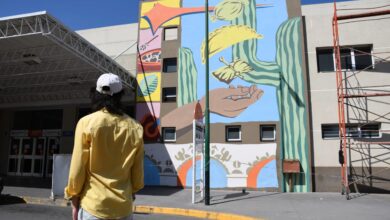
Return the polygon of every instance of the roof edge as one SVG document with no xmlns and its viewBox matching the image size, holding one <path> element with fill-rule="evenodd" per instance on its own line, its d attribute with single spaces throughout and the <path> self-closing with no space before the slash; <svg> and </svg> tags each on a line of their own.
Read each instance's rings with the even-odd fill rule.
<svg viewBox="0 0 390 220">
<path fill-rule="evenodd" d="M 41 15 L 43 15 L 47 14 L 47 11 L 39 11 L 37 12 L 27 13 L 16 15 L 8 16 L 4 17 L 0 17 L 0 21 L 7 20 L 17 19 L 21 18 L 30 17 Z"/>
</svg>

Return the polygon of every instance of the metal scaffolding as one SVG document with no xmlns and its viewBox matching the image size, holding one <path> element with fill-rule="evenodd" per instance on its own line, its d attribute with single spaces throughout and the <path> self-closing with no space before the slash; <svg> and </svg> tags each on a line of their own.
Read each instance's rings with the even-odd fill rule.
<svg viewBox="0 0 390 220">
<path fill-rule="evenodd" d="M 389 56 L 383 58 L 372 51 L 369 53 L 354 49 L 356 53 L 355 56 L 364 55 L 373 57 L 373 61 L 371 65 L 359 70 L 355 68 L 348 69 L 342 68 L 342 59 L 344 55 L 340 55 L 343 49 L 349 49 L 348 46 L 341 46 L 339 38 L 340 34 L 339 29 L 339 21 L 377 16 L 381 16 L 390 14 L 390 10 L 376 10 L 380 8 L 388 7 L 389 5 L 373 8 L 359 8 L 359 10 L 369 10 L 369 12 L 339 16 L 336 0 L 334 2 L 334 13 L 332 21 L 333 33 L 333 41 L 335 57 L 337 92 L 340 146 L 339 155 L 339 161 L 341 165 L 341 176 L 342 194 L 345 194 L 348 200 L 352 197 L 352 191 L 358 194 L 363 191 L 368 192 L 375 191 L 376 185 L 380 181 L 389 183 L 390 180 L 382 176 L 386 171 L 390 173 L 390 149 L 389 130 L 381 129 L 381 124 L 389 124 L 390 122 L 390 85 L 386 85 L 387 82 L 382 82 L 384 85 L 373 85 L 365 86 L 361 84 L 360 76 L 362 72 L 369 71 L 373 75 L 375 71 L 371 71 L 376 65 L 389 62 Z M 374 165 L 381 164 L 380 169 Z M 371 108 L 375 104 L 377 108 Z M 390 19 L 388 16 L 383 19 Z M 378 113 L 378 108 L 382 111 Z M 346 10 L 355 10 L 353 9 L 343 9 Z"/>
</svg>

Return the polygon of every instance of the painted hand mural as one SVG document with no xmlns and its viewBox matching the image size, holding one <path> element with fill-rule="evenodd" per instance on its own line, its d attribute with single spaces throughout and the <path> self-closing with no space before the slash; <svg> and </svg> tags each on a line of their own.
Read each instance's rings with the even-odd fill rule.
<svg viewBox="0 0 390 220">
<path fill-rule="evenodd" d="M 235 87 L 232 85 L 227 88 L 220 88 L 212 90 L 209 94 L 210 96 L 210 112 L 223 116 L 232 118 L 237 116 L 250 106 L 252 104 L 258 100 L 263 95 L 263 91 L 254 85 L 247 87 L 241 86 Z"/>
<path fill-rule="evenodd" d="M 226 117 L 233 118 L 237 116 L 244 111 L 252 104 L 259 100 L 263 94 L 263 91 L 254 85 L 249 87 L 243 86 L 239 86 L 235 87 L 231 85 L 227 88 L 220 88 L 209 91 L 210 105 L 210 112 Z M 172 111 L 163 117 L 162 120 L 165 126 L 170 127 L 170 126 L 174 127 L 178 130 L 182 129 L 188 126 L 192 126 L 193 115 L 193 111 L 195 107 L 196 101 L 185 105 Z M 200 101 L 203 111 L 205 108 L 205 99 L 203 96 Z"/>
</svg>

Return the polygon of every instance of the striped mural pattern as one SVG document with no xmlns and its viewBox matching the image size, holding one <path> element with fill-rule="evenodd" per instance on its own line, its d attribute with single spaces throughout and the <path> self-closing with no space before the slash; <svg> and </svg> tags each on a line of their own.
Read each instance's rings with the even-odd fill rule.
<svg viewBox="0 0 390 220">
<path fill-rule="evenodd" d="M 280 159 L 296 159 L 300 161 L 302 170 L 299 175 L 293 175 L 294 192 L 306 192 L 310 191 L 310 174 L 309 153 L 308 138 L 307 117 L 306 100 L 304 94 L 304 80 L 303 76 L 300 31 L 300 26 L 301 18 L 294 18 L 282 23 L 277 32 L 277 55 L 275 62 L 266 62 L 260 61 L 256 58 L 257 46 L 257 40 L 249 40 L 233 46 L 233 59 L 240 59 L 248 62 L 255 70 L 245 75 L 243 79 L 249 82 L 258 84 L 275 86 L 277 91 L 281 130 L 280 134 L 281 146 L 281 151 Z M 237 25 L 239 24 L 248 26 L 255 29 L 256 24 L 255 1 L 251 1 L 239 18 L 236 19 L 231 23 Z M 287 181 L 283 176 L 282 183 L 282 190 L 285 191 L 290 188 Z"/>
<path fill-rule="evenodd" d="M 197 81 L 198 73 L 195 64 L 192 51 L 187 48 L 179 48 L 178 57 L 178 93 L 177 102 L 179 107 L 197 100 Z"/>
<path fill-rule="evenodd" d="M 239 58 L 247 62 L 254 70 L 243 75 L 243 79 L 248 82 L 255 83 L 259 81 L 264 85 L 279 86 L 279 74 L 280 70 L 278 65 L 274 62 L 266 62 L 258 60 L 256 55 L 257 51 L 257 39 L 253 39 L 242 42 L 233 46 L 233 59 Z M 231 23 L 234 25 L 245 25 L 252 28 L 252 29 L 256 30 L 256 1 L 250 1 L 249 5 L 245 8 L 241 16 L 235 19 Z"/>
<path fill-rule="evenodd" d="M 296 159 L 300 160 L 302 172 L 298 175 L 293 175 L 294 191 L 299 192 L 305 192 L 310 191 L 310 173 L 309 156 L 308 129 L 305 125 L 307 124 L 307 106 L 304 91 L 305 87 L 304 82 L 304 74 L 302 68 L 302 51 L 300 33 L 301 17 L 290 19 L 282 24 L 277 31 L 277 54 L 276 61 L 281 69 L 281 80 L 278 92 L 278 100 L 280 113 L 282 133 L 281 143 L 283 147 L 282 158 L 287 159 Z M 286 185 L 288 185 L 285 179 Z"/>
</svg>

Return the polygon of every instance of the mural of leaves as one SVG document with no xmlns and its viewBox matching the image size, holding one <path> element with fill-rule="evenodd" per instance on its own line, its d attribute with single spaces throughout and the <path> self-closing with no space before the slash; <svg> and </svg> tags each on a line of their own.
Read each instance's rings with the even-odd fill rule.
<svg viewBox="0 0 390 220">
<path fill-rule="evenodd" d="M 248 0 L 226 0 L 217 4 L 214 10 L 214 15 L 210 17 L 212 21 L 219 20 L 225 20 L 229 21 L 234 19 L 238 17 L 242 12 L 244 8 L 244 6 L 249 4 Z"/>
<path fill-rule="evenodd" d="M 156 91 L 158 84 L 158 77 L 155 75 L 150 75 L 143 78 L 143 79 L 139 84 L 138 93 L 140 97 L 147 96 L 148 96 L 154 92 Z"/>
<path fill-rule="evenodd" d="M 246 62 L 239 59 L 238 59 L 231 63 L 230 64 L 226 63 L 223 57 L 220 57 L 220 61 L 224 63 L 226 66 L 220 68 L 212 73 L 219 81 L 224 82 L 228 84 L 234 79 L 237 77 L 242 77 L 242 74 L 247 73 L 253 70 L 253 68 Z"/>
<path fill-rule="evenodd" d="M 209 58 L 221 51 L 233 45 L 246 40 L 253 39 L 260 39 L 264 37 L 260 34 L 259 34 L 253 29 L 245 25 L 231 25 L 229 26 L 224 26 L 215 30 L 209 34 Z M 205 41 L 203 41 L 201 47 L 201 51 L 202 63 L 205 63 Z"/>
</svg>

